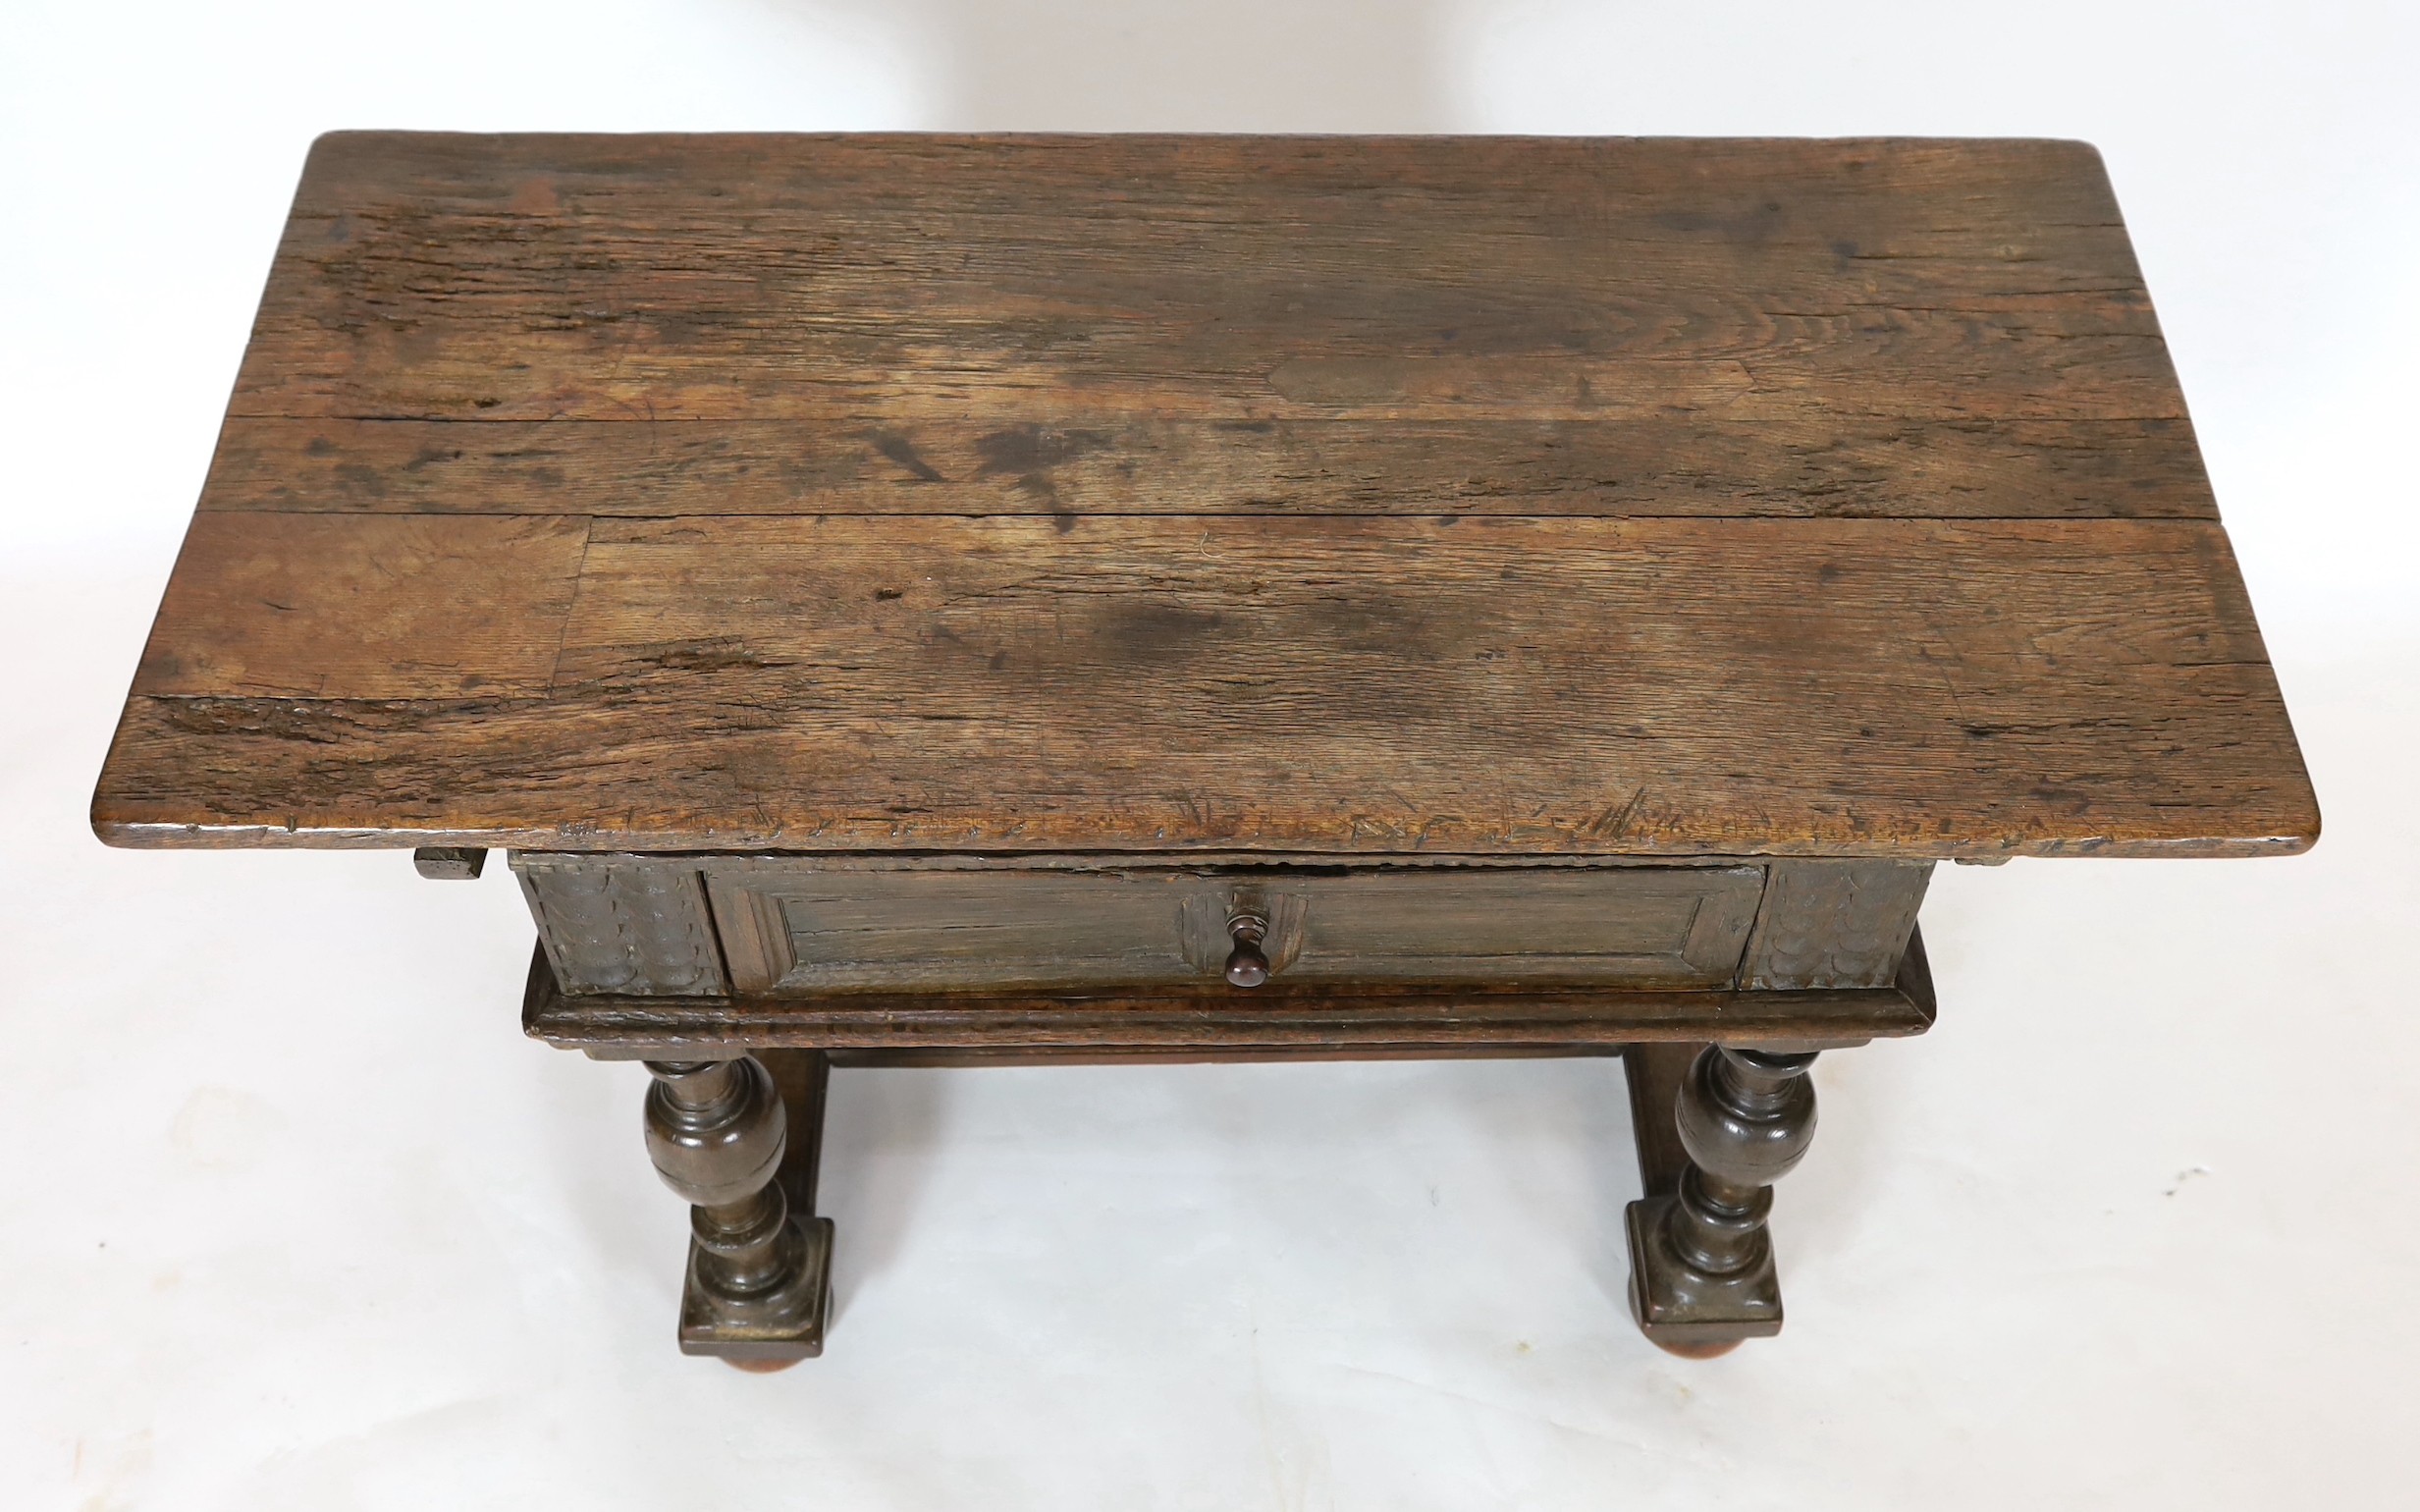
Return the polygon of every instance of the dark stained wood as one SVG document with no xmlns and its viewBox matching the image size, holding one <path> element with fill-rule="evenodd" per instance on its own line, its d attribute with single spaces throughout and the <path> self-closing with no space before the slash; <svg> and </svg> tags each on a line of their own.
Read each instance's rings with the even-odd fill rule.
<svg viewBox="0 0 2420 1512">
<path fill-rule="evenodd" d="M 1815 1094 L 1807 1075 L 1815 1053 L 1709 1045 L 1699 1051 L 1680 1079 L 1673 1122 L 1687 1160 L 1669 1193 L 1653 1193 L 1629 1206 L 1625 1217 L 1632 1269 L 1630 1298 L 1635 1319 L 1651 1341 L 1684 1357 L 1704 1358 L 1726 1351 L 1744 1339 L 1776 1334 L 1784 1322 L 1777 1268 L 1767 1224 L 1772 1184 L 1798 1165 L 1812 1139 L 1816 1118 Z"/>
<path fill-rule="evenodd" d="M 422 846 L 413 851 L 414 867 L 419 876 L 433 880 L 476 880 L 482 875 L 488 851 L 483 848 L 471 847 Z"/>
<path fill-rule="evenodd" d="M 647 1061 L 652 1079 L 643 1117 L 647 1149 L 662 1180 L 691 1206 L 691 1235 L 677 1332 L 683 1353 L 721 1357 L 745 1369 L 773 1369 L 820 1354 L 830 1308 L 833 1223 L 794 1210 L 782 1173 L 787 1138 L 787 1101 L 767 1066 L 750 1055 Z"/>
<path fill-rule="evenodd" d="M 960 1068 L 1024 1065 L 1081 1065 L 1107 1066 L 1318 1062 L 1382 1060 L 1610 1058 L 1626 1053 L 1625 1047 L 1610 1045 L 1460 1045 L 1398 1047 L 1291 1045 L 1223 1047 L 1188 1050 L 1067 1047 L 947 1048 L 841 1048 L 820 1053 L 762 1049 L 751 1051 L 760 1060 L 790 1053 L 821 1054 L 832 1067 Z M 579 1046 L 581 1053 L 600 1062 L 644 1060 L 659 1049 L 634 1041 Z"/>
<path fill-rule="evenodd" d="M 1689 1161 L 1681 1142 L 1675 1112 L 1683 1080 L 1704 1045 L 1684 1041 L 1637 1044 L 1622 1049 L 1634 1137 L 1643 1198 L 1673 1195 Z"/>
<path fill-rule="evenodd" d="M 551 962 L 554 976 L 570 992 L 697 995 L 722 994 L 729 989 L 702 877 L 694 861 L 624 856 L 606 860 L 575 855 L 514 855 L 511 860 L 539 930 L 541 947 Z"/>
<path fill-rule="evenodd" d="M 1107 519 L 711 517 L 593 522 L 568 616 L 551 570 L 505 597 L 486 628 L 448 631 L 449 663 L 516 671 L 511 686 L 403 699 L 391 644 L 328 621 L 292 673 L 216 676 L 179 651 L 192 639 L 270 636 L 285 614 L 200 567 L 180 571 L 95 797 L 95 828 L 129 844 L 500 844 L 544 848 L 1234 848 L 1344 853 L 2232 854 L 2298 850 L 2317 834 L 2317 810 L 2223 531 L 2204 520 Z M 408 521 L 430 542 L 460 529 L 459 566 L 496 582 L 487 517 L 208 516 L 218 529 L 262 520 L 294 576 L 359 577 L 366 550 L 345 528 Z M 256 697 L 255 681 L 311 684 L 312 699 Z M 525 648 L 558 644 L 542 690 Z"/>
<path fill-rule="evenodd" d="M 524 1031 L 559 1047 L 589 1050 L 637 1049 L 671 1058 L 730 1053 L 742 1048 L 872 1049 L 1264 1050 L 1289 1047 L 1407 1051 L 1453 1046 L 1616 1047 L 1649 1041 L 1717 1040 L 1730 1044 L 1839 1045 L 1923 1033 L 1934 1019 L 1928 980 L 1909 975 L 1891 988 L 1779 993 L 1271 983 L 1249 992 L 1218 984 L 1084 992 L 846 993 L 812 999 L 564 995 L 540 951 L 530 975 L 523 1009 Z"/>
<path fill-rule="evenodd" d="M 1742 987 L 1764 990 L 1882 986 L 1896 978 L 1929 881 L 1932 863 L 1855 862 L 1777 860 L 1767 868 L 1768 880 L 1739 979 Z"/>
<path fill-rule="evenodd" d="M 842 1049 L 829 1053 L 834 1066 L 927 1068 L 978 1068 L 1013 1065 L 1079 1065 L 1107 1066 L 1323 1062 L 1383 1060 L 1601 1058 L 1625 1053 L 1621 1047 L 1602 1045 L 1467 1045 L 1399 1047 L 1247 1046 L 1190 1050 L 1039 1047 L 999 1049 Z M 639 1058 L 645 1051 L 618 1053 L 591 1052 L 599 1059 Z"/>
<path fill-rule="evenodd" d="M 805 1219 L 815 1215 L 831 1060 L 822 1051 L 764 1049 L 751 1053 L 771 1073 L 784 1108 L 786 1128 L 782 1159 L 777 1176 L 793 1213 Z"/>
</svg>

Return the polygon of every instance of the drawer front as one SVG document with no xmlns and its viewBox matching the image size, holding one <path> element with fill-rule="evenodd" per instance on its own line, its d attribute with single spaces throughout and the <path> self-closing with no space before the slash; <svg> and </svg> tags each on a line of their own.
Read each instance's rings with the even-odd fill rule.
<svg viewBox="0 0 2420 1512">
<path fill-rule="evenodd" d="M 1189 982 L 1219 978 L 1232 943 L 1228 920 L 1245 912 L 1268 921 L 1264 947 L 1274 977 L 1285 980 L 1589 984 L 1667 988 L 1730 986 L 1740 963 L 1765 883 L 1762 866 L 1354 869 L 1220 868 L 961 869 L 879 867 L 779 857 L 706 860 L 704 873 L 733 988 L 744 993 L 1049 988 Z"/>
</svg>

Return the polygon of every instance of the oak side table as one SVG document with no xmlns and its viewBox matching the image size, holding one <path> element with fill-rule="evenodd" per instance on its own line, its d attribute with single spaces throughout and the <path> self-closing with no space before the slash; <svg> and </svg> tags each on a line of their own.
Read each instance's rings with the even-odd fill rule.
<svg viewBox="0 0 2420 1512">
<path fill-rule="evenodd" d="M 1936 1013 L 1916 914 L 1938 860 L 2290 854 L 2317 838 L 2317 809 L 2118 208 L 2095 151 L 2065 141 L 841 135 L 470 135 L 371 133 L 323 136 L 310 153 L 201 496 L 98 783 L 92 823 L 115 845 L 410 847 L 424 875 L 468 878 L 504 847 L 538 925 L 521 1022 L 545 1043 L 648 1063 L 647 1149 L 693 1215 L 679 1347 L 765 1369 L 821 1351 L 834 1229 L 813 1212 L 823 1089 L 831 1065 L 1424 1055 L 1623 1055 L 1646 1197 L 1628 1211 L 1632 1311 L 1657 1344 L 1705 1355 L 1781 1326 L 1769 1190 L 1808 1147 L 1815 1053 L 1926 1030 Z"/>
</svg>

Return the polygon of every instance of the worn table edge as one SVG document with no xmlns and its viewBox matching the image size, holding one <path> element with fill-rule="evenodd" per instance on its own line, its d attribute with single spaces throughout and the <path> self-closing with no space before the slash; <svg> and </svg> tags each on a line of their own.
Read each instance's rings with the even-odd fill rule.
<svg viewBox="0 0 2420 1512">
<path fill-rule="evenodd" d="M 1860 844 L 1803 843 L 1744 837 L 1684 844 L 1630 843 L 1617 848 L 1457 847 L 1452 853 L 1380 845 L 1340 848 L 1310 843 L 1240 843 L 1231 839 L 1104 846 L 1078 852 L 1063 844 L 1021 846 L 974 837 L 961 845 L 870 846 L 860 842 L 825 845 L 793 837 L 624 831 L 360 829 L 163 823 L 123 818 L 97 798 L 90 821 L 97 838 L 114 847 L 139 849 L 405 849 L 426 846 L 477 847 L 549 852 L 674 854 L 903 855 L 921 854 L 1193 856 L 1208 853 L 1276 857 L 1323 857 L 1345 862 L 1451 854 L 1533 860 L 1705 859 L 1749 856 L 1847 859 L 1929 860 L 2083 857 L 2137 858 L 2238 858 L 2300 854 L 2318 842 L 2321 822 L 2314 804 L 2307 824 L 2270 835 L 2077 837 L 2027 839 L 1879 842 Z"/>
<path fill-rule="evenodd" d="M 363 141 L 499 142 L 598 141 L 933 142 L 1068 144 L 1097 143 L 1106 138 L 1135 143 L 1214 140 L 1336 142 L 1445 140 L 1596 143 L 1762 145 L 1773 144 L 2064 147 L 2103 157 L 2098 145 L 2088 138 L 2035 134 L 1900 134 L 1878 133 L 1825 134 L 1748 133 L 1742 134 L 1513 132 L 989 131 L 907 130 L 748 131 L 472 131 L 430 129 L 334 128 L 316 135 L 307 147 L 309 154 Z"/>
</svg>

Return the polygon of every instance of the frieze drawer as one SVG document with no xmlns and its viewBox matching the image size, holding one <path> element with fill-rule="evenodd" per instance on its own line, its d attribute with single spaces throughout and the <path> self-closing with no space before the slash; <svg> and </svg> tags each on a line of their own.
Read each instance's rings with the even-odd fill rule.
<svg viewBox="0 0 2420 1512">
<path fill-rule="evenodd" d="M 734 991 L 761 994 L 1133 985 L 1227 978 L 1247 987 L 1263 979 L 1586 984 L 1665 988 L 1729 986 L 1736 974 L 1764 886 L 1762 866 L 1320 868 L 1155 866 L 1016 868 L 885 867 L 784 858 L 716 858 L 701 865 Z"/>
</svg>

